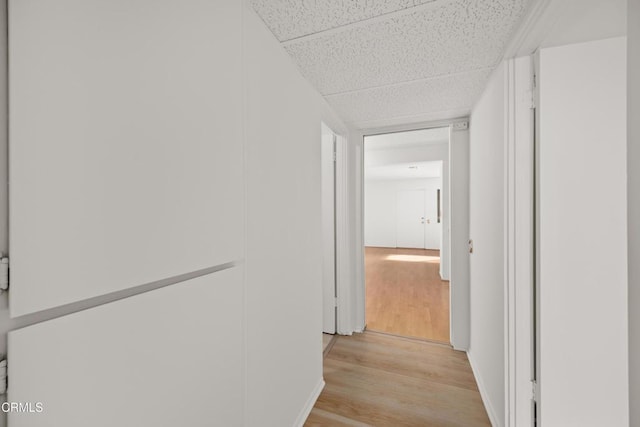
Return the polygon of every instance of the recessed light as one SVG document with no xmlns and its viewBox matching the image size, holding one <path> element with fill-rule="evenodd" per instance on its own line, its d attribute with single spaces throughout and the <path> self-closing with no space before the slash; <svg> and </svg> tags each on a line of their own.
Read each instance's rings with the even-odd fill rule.
<svg viewBox="0 0 640 427">
<path fill-rule="evenodd" d="M 418 169 L 418 166 L 409 166 L 409 169 Z"/>
</svg>

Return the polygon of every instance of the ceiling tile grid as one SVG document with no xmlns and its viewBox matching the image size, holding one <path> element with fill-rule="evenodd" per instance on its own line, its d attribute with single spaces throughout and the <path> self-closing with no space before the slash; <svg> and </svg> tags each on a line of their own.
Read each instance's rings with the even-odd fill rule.
<svg viewBox="0 0 640 427">
<path fill-rule="evenodd" d="M 334 109 L 346 122 L 350 123 L 356 127 L 360 127 L 359 122 L 383 120 L 393 117 L 412 116 L 459 109 L 465 109 L 469 110 L 481 93 L 492 69 L 479 70 L 462 74 L 397 85 L 371 89 L 351 93 L 328 96 L 327 100 Z"/>
<path fill-rule="evenodd" d="M 413 7 L 434 1 L 435 0 L 251 0 L 253 7 L 280 42 L 336 28 L 396 11 Z"/>
<path fill-rule="evenodd" d="M 532 0 L 252 0 L 253 6 L 293 59 L 306 79 L 324 96 L 346 122 L 356 127 L 387 121 L 397 123 L 405 117 L 408 123 L 419 117 L 455 118 L 468 113 L 481 93 L 492 70 L 502 59 L 506 45 Z"/>
<path fill-rule="evenodd" d="M 303 75 L 324 95 L 332 94 L 426 78 L 493 66 L 500 60 L 509 34 L 517 19 L 524 0 L 513 0 L 508 3 L 519 6 L 514 8 L 505 6 L 495 0 L 459 0 L 451 2 L 446 2 L 439 6 L 348 29 L 319 38 L 314 38 L 287 45 L 286 49 L 300 68 Z"/>
</svg>

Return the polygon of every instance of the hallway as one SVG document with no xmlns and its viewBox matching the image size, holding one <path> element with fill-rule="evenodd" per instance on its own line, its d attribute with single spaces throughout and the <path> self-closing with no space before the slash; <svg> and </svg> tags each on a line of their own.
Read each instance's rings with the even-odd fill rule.
<svg viewBox="0 0 640 427">
<path fill-rule="evenodd" d="M 418 249 L 406 249 L 365 247 L 366 298 L 366 321 L 368 330 L 449 343 L 449 282 L 441 280 L 439 274 L 440 261 L 439 251 Z"/>
<path fill-rule="evenodd" d="M 640 349 L 640 124 L 640 0 L 0 0 L 0 398 L 5 404 L 0 427 L 227 426 L 241 427 L 360 426 L 640 427 Z M 592 247 L 604 248 L 594 261 Z"/>
<path fill-rule="evenodd" d="M 324 359 L 324 377 L 326 385 L 304 426 L 491 426 L 465 353 L 452 350 L 448 346 L 371 332 L 349 336 L 338 336 L 334 346 Z"/>
</svg>

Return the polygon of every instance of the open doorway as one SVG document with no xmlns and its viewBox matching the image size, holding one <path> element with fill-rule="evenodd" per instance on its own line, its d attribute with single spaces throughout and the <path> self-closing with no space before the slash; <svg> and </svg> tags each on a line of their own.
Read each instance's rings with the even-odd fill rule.
<svg viewBox="0 0 640 427">
<path fill-rule="evenodd" d="M 449 237 L 449 211 L 448 207 L 449 189 L 448 165 L 450 127 L 437 128 L 364 136 L 364 238 L 366 314 L 367 329 L 391 334 L 450 343 Z"/>
</svg>

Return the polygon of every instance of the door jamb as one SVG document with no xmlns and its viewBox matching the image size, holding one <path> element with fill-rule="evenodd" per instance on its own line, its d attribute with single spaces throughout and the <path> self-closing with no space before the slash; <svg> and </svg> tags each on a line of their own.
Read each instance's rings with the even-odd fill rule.
<svg viewBox="0 0 640 427">
<path fill-rule="evenodd" d="M 335 211 L 335 247 L 336 297 L 337 304 L 336 313 L 336 334 L 343 334 L 351 328 L 352 321 L 350 311 L 346 308 L 350 307 L 352 296 L 350 283 L 351 267 L 349 246 L 348 185 L 348 153 L 347 138 L 335 133 L 335 153 L 336 157 L 335 164 L 335 201 L 334 205 Z"/>
<path fill-rule="evenodd" d="M 535 220 L 534 185 L 535 176 L 534 167 L 535 148 L 534 133 L 535 95 L 533 62 L 532 57 L 527 56 L 507 60 L 505 144 L 505 258 L 504 262 L 505 286 L 504 311 L 505 321 L 505 420 L 507 426 L 531 425 L 534 416 L 532 401 L 534 396 L 532 384 L 533 349 L 533 293 L 535 266 L 535 245 L 534 224 Z"/>
</svg>

